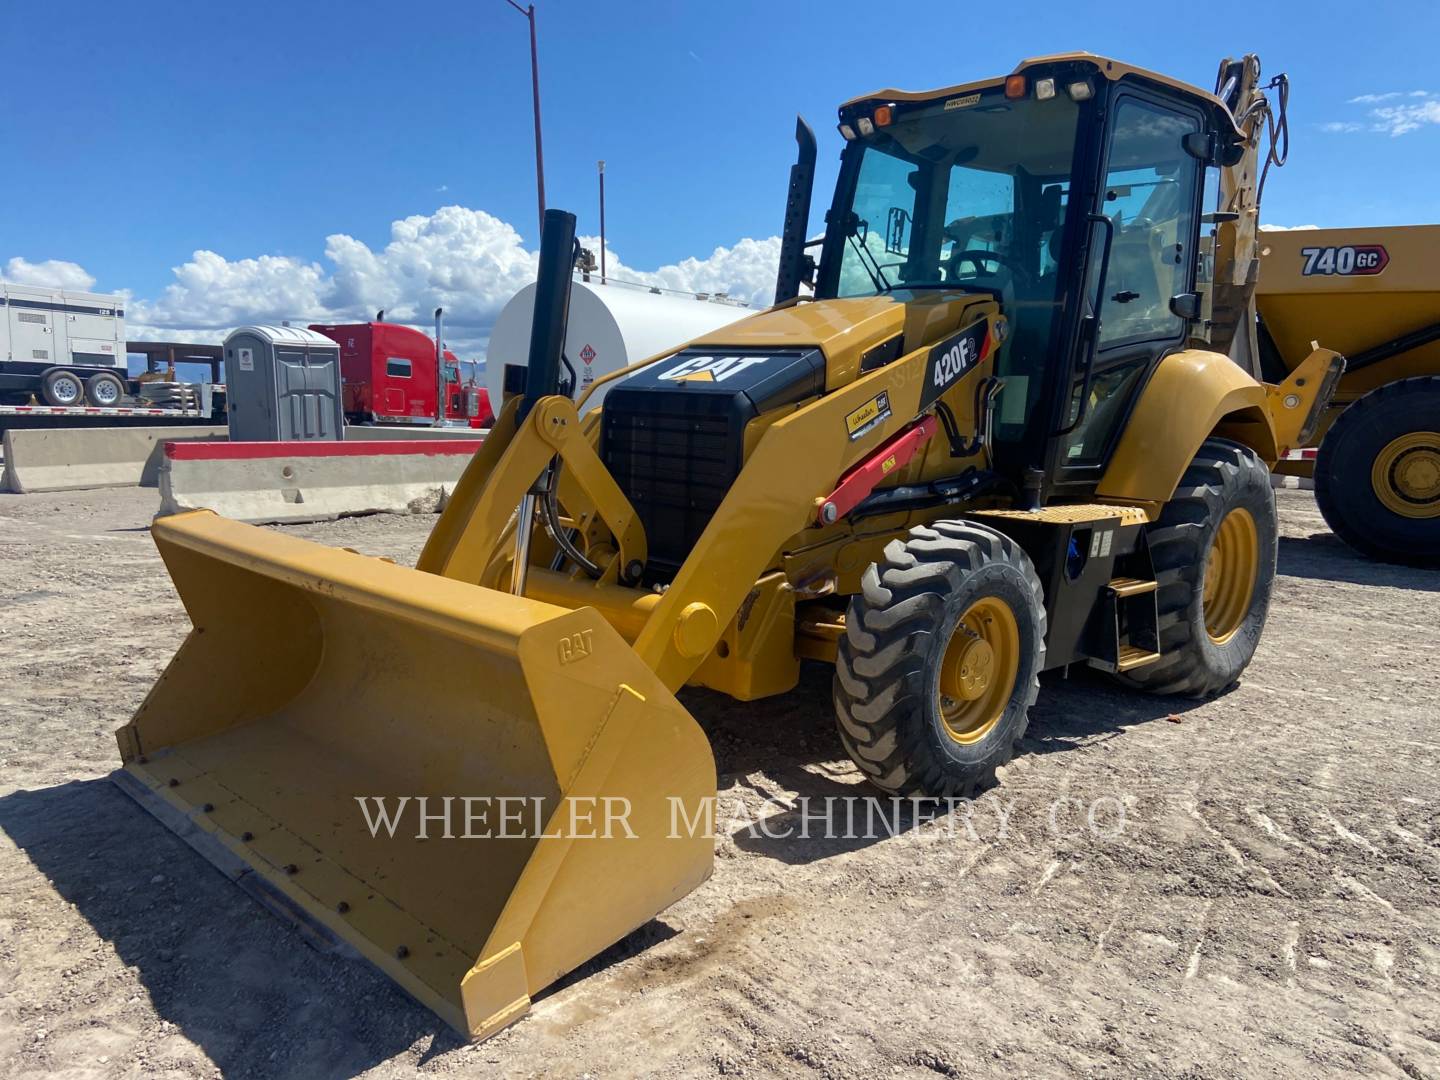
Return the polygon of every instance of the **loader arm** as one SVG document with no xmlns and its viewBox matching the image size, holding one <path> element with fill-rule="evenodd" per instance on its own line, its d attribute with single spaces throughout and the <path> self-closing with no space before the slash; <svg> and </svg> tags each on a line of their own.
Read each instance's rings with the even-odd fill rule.
<svg viewBox="0 0 1440 1080">
<path fill-rule="evenodd" d="M 573 483 L 613 532 L 619 547 L 604 576 L 590 583 L 538 573 L 525 595 L 570 607 L 595 607 L 627 638 L 633 637 L 637 655 L 672 691 L 684 685 L 709 653 L 758 580 L 776 561 L 784 541 L 814 522 L 818 504 L 844 474 L 906 428 L 929 406 L 925 396 L 932 342 L 834 392 L 822 396 L 768 426 L 689 557 L 663 595 L 616 587 L 614 568 L 645 557 L 644 538 L 630 504 L 583 433 L 573 402 L 561 396 L 542 399 L 516 430 L 513 401 L 497 423 L 507 444 L 474 458 L 417 565 L 420 569 L 469 583 L 497 587 L 509 568 L 494 559 L 508 535 L 516 504 L 554 457 Z M 946 390 L 965 397 L 991 368 L 990 343 L 1000 338 L 998 306 L 982 304 L 986 346 L 969 371 Z M 882 395 L 888 395 L 890 415 L 859 440 L 845 438 L 846 418 Z"/>
</svg>

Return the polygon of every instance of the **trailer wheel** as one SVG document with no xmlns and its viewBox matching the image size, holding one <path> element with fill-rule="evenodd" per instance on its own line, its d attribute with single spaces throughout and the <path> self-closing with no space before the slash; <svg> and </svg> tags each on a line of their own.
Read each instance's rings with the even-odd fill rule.
<svg viewBox="0 0 1440 1080">
<path fill-rule="evenodd" d="M 80 377 L 69 371 L 61 370 L 52 370 L 43 377 L 41 385 L 42 394 L 48 405 L 59 407 L 75 406 L 83 403 L 84 387 Z"/>
<path fill-rule="evenodd" d="M 1404 379 L 1375 389 L 1346 408 L 1328 431 L 1318 451 L 1314 475 L 1316 498 L 1321 514 L 1335 535 L 1361 554 L 1385 562 L 1424 567 L 1440 567 L 1440 376 Z"/>
<path fill-rule="evenodd" d="M 99 407 L 113 407 L 119 404 L 126 392 L 125 384 L 118 376 L 104 371 L 93 375 L 86 383 L 85 394 L 87 401 L 92 405 Z"/>
<path fill-rule="evenodd" d="M 1046 620 L 1041 584 L 1026 553 L 999 532 L 967 522 L 939 521 L 912 529 L 907 539 L 890 541 L 879 564 L 871 564 L 848 608 L 845 636 L 839 641 L 833 695 L 842 744 L 875 786 L 902 796 L 967 797 L 993 782 L 996 768 L 1009 760 L 1025 731 L 1043 663 Z"/>
<path fill-rule="evenodd" d="M 1147 527 L 1147 539 L 1158 585 L 1157 598 L 1161 659 L 1115 677 L 1124 684 L 1153 693 L 1205 697 L 1235 683 L 1253 656 L 1268 614 L 1278 552 L 1278 524 L 1268 468 L 1249 448 L 1224 440 L 1210 439 L 1201 446 L 1159 519 Z"/>
</svg>

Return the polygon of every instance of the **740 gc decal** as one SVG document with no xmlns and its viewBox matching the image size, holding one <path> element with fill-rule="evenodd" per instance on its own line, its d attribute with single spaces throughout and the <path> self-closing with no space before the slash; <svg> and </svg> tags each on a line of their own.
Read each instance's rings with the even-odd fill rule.
<svg viewBox="0 0 1440 1080">
<path fill-rule="evenodd" d="M 1305 262 L 1302 272 L 1304 276 L 1354 276 L 1379 274 L 1389 262 L 1388 253 L 1383 245 L 1346 245 L 1344 246 L 1308 247 L 1300 249 Z"/>
</svg>

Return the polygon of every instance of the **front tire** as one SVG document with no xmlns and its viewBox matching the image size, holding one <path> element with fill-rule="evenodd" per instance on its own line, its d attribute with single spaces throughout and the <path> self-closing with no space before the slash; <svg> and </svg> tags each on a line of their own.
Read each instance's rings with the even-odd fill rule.
<svg viewBox="0 0 1440 1080">
<path fill-rule="evenodd" d="M 1400 380 L 1370 392 L 1344 410 L 1324 437 L 1315 461 L 1315 495 L 1322 515 L 1334 534 L 1362 555 L 1388 563 L 1425 567 L 1440 567 L 1440 376 Z"/>
<path fill-rule="evenodd" d="M 1147 527 L 1147 539 L 1156 577 L 1161 659 L 1117 676 L 1124 684 L 1153 693 L 1206 697 L 1234 683 L 1251 661 L 1263 630 L 1273 587 L 1278 547 L 1278 522 L 1268 469 L 1252 450 L 1222 439 L 1205 441 L 1158 520 Z"/>
<path fill-rule="evenodd" d="M 1030 560 L 1016 544 L 996 531 L 968 522 L 938 520 L 886 545 L 882 561 L 865 571 L 861 593 L 851 599 L 837 655 L 834 700 L 841 739 L 848 753 L 873 784 L 888 792 L 908 796 L 967 797 L 993 782 L 996 768 L 1010 760 L 1027 724 L 1044 661 L 1045 611 L 1041 585 Z"/>
</svg>

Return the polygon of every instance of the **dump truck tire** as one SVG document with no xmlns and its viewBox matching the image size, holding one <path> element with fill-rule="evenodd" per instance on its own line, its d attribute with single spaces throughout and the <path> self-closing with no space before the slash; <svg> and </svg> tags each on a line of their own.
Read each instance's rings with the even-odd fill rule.
<svg viewBox="0 0 1440 1080">
<path fill-rule="evenodd" d="M 873 784 L 886 791 L 905 796 L 966 797 L 993 783 L 996 768 L 1011 759 L 1038 691 L 1038 675 L 1043 666 L 1046 622 L 1041 583 L 1028 557 L 1014 542 L 993 530 L 967 522 L 939 521 L 910 530 L 908 539 L 889 542 L 880 563 L 871 565 L 863 576 L 861 592 L 851 599 L 837 654 L 834 699 L 840 735 L 848 753 Z"/>
<path fill-rule="evenodd" d="M 1116 677 L 1124 684 L 1153 693 L 1206 697 L 1234 683 L 1252 658 L 1266 620 L 1276 566 L 1278 523 L 1268 469 L 1251 449 L 1225 440 L 1205 441 L 1158 520 L 1147 527 L 1147 539 L 1156 577 L 1161 659 Z"/>
<path fill-rule="evenodd" d="M 1375 389 L 1345 409 L 1326 435 L 1318 451 L 1314 475 L 1316 499 L 1323 518 L 1337 537 L 1361 554 L 1380 561 L 1422 567 L 1440 567 L 1440 377 L 1404 379 Z"/>
</svg>

